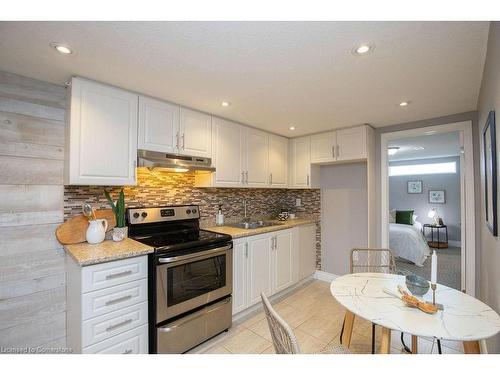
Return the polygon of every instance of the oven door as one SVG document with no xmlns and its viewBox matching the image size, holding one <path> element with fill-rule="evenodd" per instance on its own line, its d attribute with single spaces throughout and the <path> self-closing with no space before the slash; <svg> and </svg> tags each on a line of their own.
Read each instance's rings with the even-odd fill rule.
<svg viewBox="0 0 500 375">
<path fill-rule="evenodd" d="M 224 246 L 210 249 L 191 254 L 169 257 L 161 257 L 157 259 L 156 276 L 156 319 L 158 323 L 194 309 L 231 294 L 232 290 L 232 242 Z"/>
</svg>

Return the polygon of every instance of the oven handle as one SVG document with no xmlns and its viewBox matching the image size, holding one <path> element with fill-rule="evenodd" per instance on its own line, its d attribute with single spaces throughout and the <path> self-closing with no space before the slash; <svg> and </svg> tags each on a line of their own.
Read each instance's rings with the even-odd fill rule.
<svg viewBox="0 0 500 375">
<path fill-rule="evenodd" d="M 172 257 L 158 258 L 158 262 L 164 264 L 166 264 L 185 260 L 189 259 L 202 257 L 208 255 L 224 251 L 229 250 L 233 247 L 232 246 L 231 244 L 226 246 L 208 250 L 207 251 L 199 252 L 194 254 L 190 254 L 181 256 Z"/>
</svg>

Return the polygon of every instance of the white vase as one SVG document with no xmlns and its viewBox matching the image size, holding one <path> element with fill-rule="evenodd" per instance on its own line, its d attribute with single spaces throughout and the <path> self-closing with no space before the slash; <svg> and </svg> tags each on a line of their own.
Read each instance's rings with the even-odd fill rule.
<svg viewBox="0 0 500 375">
<path fill-rule="evenodd" d="M 121 241 L 126 238 L 127 238 L 128 234 L 128 227 L 122 227 L 120 228 L 117 227 L 113 228 L 113 235 L 112 237 L 115 242 Z"/>
<path fill-rule="evenodd" d="M 89 225 L 86 232 L 86 239 L 89 244 L 97 244 L 103 242 L 107 228 L 108 228 L 108 223 L 106 219 L 98 219 L 89 221 Z"/>
</svg>

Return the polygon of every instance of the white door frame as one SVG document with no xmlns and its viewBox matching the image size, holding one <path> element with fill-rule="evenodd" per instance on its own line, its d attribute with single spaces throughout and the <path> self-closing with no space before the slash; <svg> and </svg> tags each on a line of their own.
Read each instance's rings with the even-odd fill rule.
<svg viewBox="0 0 500 375">
<path fill-rule="evenodd" d="M 466 271 L 461 273 L 461 287 L 467 294 L 475 296 L 475 264 L 476 260 L 475 237 L 475 206 L 474 183 L 473 147 L 472 130 L 472 121 L 459 122 L 381 134 L 381 149 L 380 150 L 381 160 L 381 243 L 382 247 L 389 247 L 389 186 L 387 149 L 389 141 L 397 139 L 421 136 L 426 135 L 430 132 L 437 133 L 446 133 L 456 131 L 460 132 L 460 139 L 462 144 L 463 150 L 461 157 L 461 227 L 462 225 L 461 235 L 462 253 L 461 262 L 462 270 Z"/>
</svg>

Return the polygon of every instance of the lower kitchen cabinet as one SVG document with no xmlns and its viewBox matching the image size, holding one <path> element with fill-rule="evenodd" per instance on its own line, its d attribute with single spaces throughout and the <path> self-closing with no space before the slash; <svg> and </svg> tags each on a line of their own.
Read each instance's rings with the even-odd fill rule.
<svg viewBox="0 0 500 375">
<path fill-rule="evenodd" d="M 315 225 L 308 225 L 237 239 L 233 241 L 233 315 L 261 302 L 260 294 L 264 292 L 267 296 L 271 296 L 293 285 L 302 279 L 312 275 L 316 269 L 310 266 L 315 263 L 315 251 L 310 246 L 315 244 L 315 230 L 312 232 L 311 228 L 315 228 Z M 304 262 L 306 266 L 301 266 L 300 262 Z M 300 237 L 309 236 L 309 239 Z"/>
<path fill-rule="evenodd" d="M 82 267 L 78 265 L 67 254 L 67 345 L 76 353 L 148 354 L 148 310 L 147 287 L 147 256 L 136 257 Z"/>
</svg>

